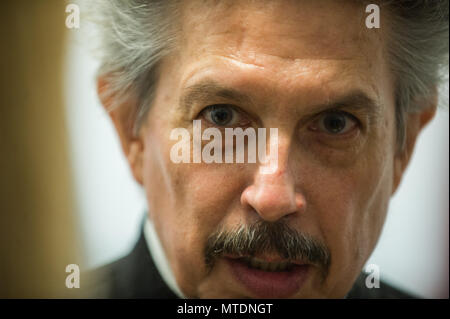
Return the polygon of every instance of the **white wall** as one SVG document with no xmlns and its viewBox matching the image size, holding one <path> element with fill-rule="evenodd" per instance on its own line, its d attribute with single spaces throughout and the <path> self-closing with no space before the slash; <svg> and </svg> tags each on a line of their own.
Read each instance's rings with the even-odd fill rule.
<svg viewBox="0 0 450 319">
<path fill-rule="evenodd" d="M 67 53 L 67 66 L 66 89 L 67 120 L 70 140 L 71 155 L 77 200 L 86 257 L 86 267 L 94 267 L 112 260 L 126 253 L 136 240 L 145 207 L 144 197 L 139 188 L 132 178 L 124 157 L 121 151 L 119 142 L 109 118 L 101 106 L 96 96 L 95 72 L 98 64 L 87 52 L 76 38 L 69 42 Z"/>
<path fill-rule="evenodd" d="M 94 75 L 97 64 L 74 38 L 69 43 L 67 66 L 67 111 L 76 191 L 87 260 L 87 267 L 93 267 L 113 260 L 123 255 L 130 249 L 137 237 L 145 206 L 144 196 L 133 180 L 120 149 L 118 141 L 108 117 L 99 104 L 95 91 Z M 376 264 L 380 267 L 382 278 L 412 292 L 425 297 L 448 297 L 448 282 L 449 178 L 449 115 L 447 110 L 437 112 L 437 116 L 419 138 L 416 150 L 401 186 L 391 203 L 389 214 L 382 236 L 376 249 L 368 262 Z"/>
</svg>

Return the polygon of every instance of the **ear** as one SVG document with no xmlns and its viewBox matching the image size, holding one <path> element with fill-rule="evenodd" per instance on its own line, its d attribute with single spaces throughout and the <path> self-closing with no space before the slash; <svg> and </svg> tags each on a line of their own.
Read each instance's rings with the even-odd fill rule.
<svg viewBox="0 0 450 319">
<path fill-rule="evenodd" d="M 392 195 L 397 190 L 403 175 L 410 161 L 418 135 L 427 124 L 432 120 L 435 115 L 437 106 L 437 92 L 432 97 L 419 104 L 426 106 L 421 111 L 407 114 L 405 120 L 405 140 L 404 149 L 396 154 L 394 161 L 394 181 Z"/>
<path fill-rule="evenodd" d="M 107 93 L 109 85 L 107 80 L 104 76 L 97 79 L 97 92 L 101 103 L 110 117 L 120 140 L 121 146 L 132 172 L 134 178 L 139 184 L 143 185 L 142 172 L 143 142 L 140 136 L 136 136 L 133 131 L 136 110 L 134 100 L 131 99 L 124 102 L 119 105 L 114 105 L 115 95 Z"/>
</svg>

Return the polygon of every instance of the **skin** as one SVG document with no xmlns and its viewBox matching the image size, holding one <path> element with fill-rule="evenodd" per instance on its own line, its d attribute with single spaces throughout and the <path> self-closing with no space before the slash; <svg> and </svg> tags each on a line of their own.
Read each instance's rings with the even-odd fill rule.
<svg viewBox="0 0 450 319">
<path fill-rule="evenodd" d="M 383 226 L 390 198 L 397 188 L 410 157 L 418 133 L 434 115 L 436 99 L 423 101 L 424 111 L 407 116 L 406 146 L 403 152 L 396 152 L 395 133 L 394 83 L 384 53 L 384 33 L 388 28 L 383 24 L 379 30 L 364 28 L 365 10 L 361 5 L 339 1 L 241 1 L 226 5 L 187 1 L 181 6 L 180 27 L 177 50 L 161 62 L 155 100 L 137 137 L 133 136 L 129 127 L 132 100 L 110 113 L 135 179 L 145 188 L 150 217 L 153 221 L 178 284 L 185 296 L 205 298 L 228 297 L 253 297 L 231 275 L 223 260 L 219 259 L 210 274 L 205 269 L 203 251 L 207 237 L 220 227 L 231 228 L 238 225 L 252 223 L 260 219 L 274 222 L 283 219 L 292 227 L 325 243 L 331 253 L 331 264 L 327 278 L 321 282 L 318 269 L 312 268 L 304 285 L 291 298 L 343 298 L 350 289 L 376 244 Z M 170 161 L 170 150 L 175 141 L 168 139 L 173 128 L 186 128 L 191 131 L 193 119 L 202 119 L 202 127 L 216 127 L 202 113 L 203 108 L 218 103 L 227 103 L 239 110 L 239 120 L 235 126 L 278 128 L 278 167 L 273 174 L 261 174 L 258 164 L 175 164 Z M 370 107 L 347 106 L 343 109 L 358 120 L 348 119 L 350 129 L 344 134 L 334 135 L 321 129 L 320 123 L 327 105 L 352 92 L 361 91 L 375 103 Z M 245 102 L 207 94 L 186 106 L 181 103 L 191 86 L 208 81 L 238 91 L 250 100 Z M 109 84 L 103 79 L 99 79 L 99 93 Z M 111 100 L 102 100 L 106 108 Z"/>
</svg>

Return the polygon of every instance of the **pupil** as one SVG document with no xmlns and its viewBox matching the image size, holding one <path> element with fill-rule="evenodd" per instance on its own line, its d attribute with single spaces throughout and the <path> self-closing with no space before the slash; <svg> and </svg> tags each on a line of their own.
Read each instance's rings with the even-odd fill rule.
<svg viewBox="0 0 450 319">
<path fill-rule="evenodd" d="M 333 115 L 326 116 L 324 120 L 324 125 L 327 130 L 333 133 L 338 133 L 344 129 L 346 122 L 345 118 L 343 115 L 339 114 L 331 114 Z"/>
<path fill-rule="evenodd" d="M 211 113 L 211 117 L 214 122 L 219 125 L 224 125 L 228 123 L 230 121 L 231 117 L 231 111 L 228 109 L 224 107 L 214 107 L 214 108 Z"/>
</svg>

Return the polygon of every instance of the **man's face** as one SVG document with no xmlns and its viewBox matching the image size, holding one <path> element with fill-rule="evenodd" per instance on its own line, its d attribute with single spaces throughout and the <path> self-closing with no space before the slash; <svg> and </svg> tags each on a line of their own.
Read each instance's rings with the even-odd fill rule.
<svg viewBox="0 0 450 319">
<path fill-rule="evenodd" d="M 153 105 L 140 132 L 142 142 L 141 167 L 138 174 L 145 188 L 150 214 L 179 286 L 187 297 L 215 298 L 220 297 L 343 297 L 347 293 L 375 246 L 385 219 L 389 198 L 394 190 L 395 122 L 393 85 L 384 56 L 383 29 L 366 29 L 364 22 L 366 16 L 365 7 L 340 1 L 239 1 L 216 4 L 205 4 L 201 1 L 183 2 L 180 34 L 176 53 L 164 59 L 159 70 L 160 76 Z M 201 120 L 202 128 L 249 127 L 278 128 L 278 168 L 270 174 L 262 174 L 258 164 L 178 163 L 171 162 L 170 151 L 176 141 L 169 139 L 173 128 L 187 128 L 192 134 L 193 120 Z M 309 260 L 287 260 L 277 249 L 258 250 L 257 257 L 264 262 L 296 262 L 288 270 L 271 272 L 252 268 L 234 254 L 217 254 L 210 270 L 205 263 L 205 252 L 209 238 L 221 230 L 234 234 L 237 228 L 250 226 L 263 221 L 273 224 L 281 223 L 321 244 L 329 254 L 329 266 Z M 220 104 L 215 109 L 206 107 Z"/>
</svg>

